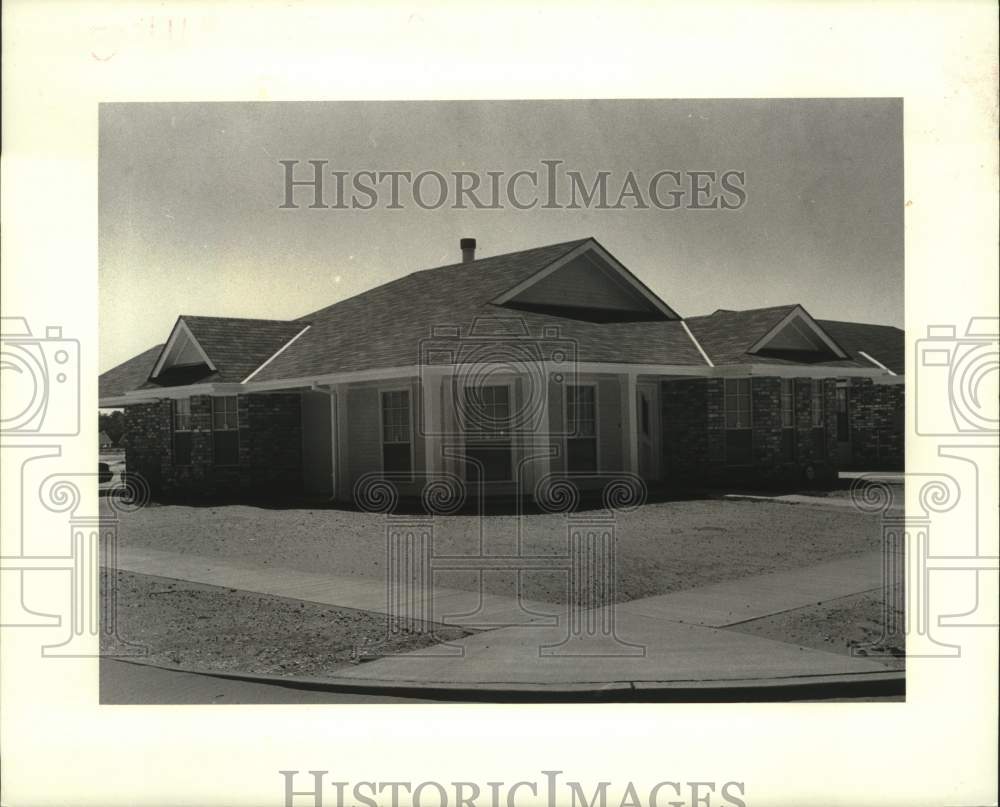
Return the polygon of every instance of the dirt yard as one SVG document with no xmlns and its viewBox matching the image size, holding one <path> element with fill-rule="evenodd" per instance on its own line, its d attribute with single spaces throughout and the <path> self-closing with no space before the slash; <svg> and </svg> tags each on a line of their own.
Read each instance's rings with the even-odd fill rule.
<svg viewBox="0 0 1000 807">
<path fill-rule="evenodd" d="M 799 568 L 826 560 L 879 549 L 881 530 L 878 518 L 851 509 L 754 501 L 709 499 L 648 504 L 631 513 L 619 514 L 614 524 L 617 541 L 617 601 L 624 601 L 767 572 Z M 120 544 L 147 547 L 346 576 L 381 578 L 386 564 L 386 516 L 334 509 L 272 509 L 240 505 L 204 507 L 154 505 L 123 517 L 119 528 Z M 434 554 L 517 555 L 517 516 L 455 516 L 434 518 Z M 578 513 L 571 517 L 543 514 L 524 516 L 520 555 L 566 555 L 568 526 L 597 527 L 602 522 L 596 513 Z M 537 600 L 566 601 L 566 573 L 558 570 L 523 574 L 523 596 Z M 478 575 L 470 572 L 445 572 L 434 575 L 436 585 L 460 588 L 478 587 Z M 487 573 L 487 589 L 503 595 L 514 593 L 514 573 Z"/>
<path fill-rule="evenodd" d="M 728 629 L 760 637 L 799 645 L 807 648 L 847 654 L 853 653 L 881 663 L 891 669 L 905 669 L 905 637 L 902 630 L 904 614 L 898 609 L 894 616 L 895 624 L 900 626 L 900 636 L 882 638 L 886 615 L 883 610 L 883 599 L 879 594 L 865 593 L 822 604 L 799 609 L 751 621 Z"/>
<path fill-rule="evenodd" d="M 453 627 L 422 625 L 423 631 L 388 636 L 385 615 L 334 607 L 157 577 L 121 572 L 117 573 L 117 629 L 122 640 L 147 646 L 149 662 L 182 668 L 290 676 L 319 677 L 338 667 L 354 664 L 380 654 L 395 654 L 466 636 L 469 632 Z"/>
</svg>

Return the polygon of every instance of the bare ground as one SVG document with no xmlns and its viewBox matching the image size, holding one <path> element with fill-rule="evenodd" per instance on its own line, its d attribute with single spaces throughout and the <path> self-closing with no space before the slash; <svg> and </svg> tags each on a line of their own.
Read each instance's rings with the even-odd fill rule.
<svg viewBox="0 0 1000 807">
<path fill-rule="evenodd" d="M 902 630 L 896 637 L 883 637 L 883 626 L 886 622 L 881 593 L 864 593 L 782 613 L 744 623 L 727 629 L 823 651 L 864 656 L 883 664 L 890 669 L 905 669 L 905 634 Z M 898 610 L 894 613 L 895 625 L 903 626 L 903 613 Z"/>
<path fill-rule="evenodd" d="M 617 541 L 616 600 L 625 601 L 763 573 L 804 567 L 831 559 L 879 549 L 881 528 L 877 518 L 851 509 L 766 502 L 712 499 L 648 504 L 630 513 L 618 513 L 614 525 Z M 209 507 L 154 505 L 122 517 L 118 535 L 122 546 L 134 545 L 331 574 L 382 579 L 386 565 L 386 516 L 337 509 L 273 509 L 240 505 Z M 457 515 L 434 518 L 434 554 L 516 554 L 518 517 Z M 538 514 L 523 517 L 522 555 L 566 555 L 568 526 L 600 525 L 599 514 L 580 513 L 570 516 Z M 559 570 L 523 574 L 523 596 L 533 600 L 565 601 L 566 573 Z M 479 588 L 478 575 L 468 572 L 445 572 L 434 575 L 436 585 L 460 588 Z M 486 573 L 486 589 L 501 594 L 514 594 L 513 573 Z"/>
<path fill-rule="evenodd" d="M 447 626 L 420 624 L 421 631 L 388 635 L 387 618 L 381 614 L 324 605 L 146 575 L 118 571 L 116 622 L 119 638 L 148 648 L 147 660 L 161 665 L 182 668 L 289 676 L 321 676 L 338 667 L 354 664 L 379 654 L 387 655 L 410 651 L 467 635 L 469 631 Z"/>
</svg>

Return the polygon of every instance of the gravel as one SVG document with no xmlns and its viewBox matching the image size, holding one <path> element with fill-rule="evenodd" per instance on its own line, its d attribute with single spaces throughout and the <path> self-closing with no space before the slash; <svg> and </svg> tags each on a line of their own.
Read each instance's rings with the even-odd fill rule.
<svg viewBox="0 0 1000 807">
<path fill-rule="evenodd" d="M 625 601 L 758 574 L 809 566 L 827 560 L 868 552 L 880 548 L 881 528 L 877 517 L 846 508 L 753 501 L 712 499 L 650 503 L 628 513 L 619 513 L 613 523 L 617 541 L 616 600 Z M 275 509 L 242 505 L 211 506 L 154 505 L 122 516 L 118 531 L 120 543 L 229 559 L 261 566 L 271 565 L 339 575 L 382 579 L 387 560 L 386 549 L 387 518 L 382 515 L 335 509 Z M 569 516 L 541 514 L 522 516 L 522 554 L 552 556 L 555 569 L 522 573 L 523 596 L 553 602 L 565 601 L 567 575 L 559 557 L 567 554 L 569 526 L 593 529 L 603 523 L 599 513 L 583 512 Z M 453 515 L 433 519 L 434 555 L 511 555 L 516 554 L 518 517 Z M 479 588 L 477 572 L 435 572 L 435 585 L 469 589 Z M 515 572 L 489 572 L 484 575 L 487 591 L 509 595 L 515 593 Z"/>
<path fill-rule="evenodd" d="M 897 636 L 883 638 L 885 615 L 882 595 L 873 593 L 864 593 L 751 621 L 728 629 L 764 638 L 796 644 L 808 648 L 843 654 L 854 653 L 880 663 L 891 669 L 905 669 L 905 631 L 901 630 Z M 902 611 L 896 610 L 894 623 L 900 626 L 904 624 Z"/>
<path fill-rule="evenodd" d="M 148 647 L 147 660 L 169 667 L 287 676 L 320 677 L 333 670 L 379 657 L 413 650 L 469 635 L 467 630 L 419 622 L 417 631 L 387 635 L 387 618 L 381 614 L 323 605 L 154 576 L 117 572 L 116 630 L 121 640 Z"/>
</svg>

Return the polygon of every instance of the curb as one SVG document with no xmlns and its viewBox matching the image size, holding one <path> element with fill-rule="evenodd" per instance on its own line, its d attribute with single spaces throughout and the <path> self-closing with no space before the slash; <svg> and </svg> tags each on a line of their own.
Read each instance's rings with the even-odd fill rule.
<svg viewBox="0 0 1000 807">
<path fill-rule="evenodd" d="M 898 696 L 905 696 L 905 670 L 793 676 L 782 678 L 684 680 L 648 680 L 565 683 L 459 682 L 402 680 L 398 681 L 280 676 L 168 666 L 134 658 L 100 656 L 101 660 L 115 661 L 167 671 L 313 691 L 390 695 L 447 701 L 511 702 L 640 701 L 687 702 L 762 702 Z"/>
<path fill-rule="evenodd" d="M 767 502 L 792 506 L 823 507 L 845 509 L 853 509 L 861 513 L 848 499 L 801 496 L 797 499 L 781 498 L 790 494 L 780 494 L 776 495 L 731 493 L 722 495 L 722 500 L 736 501 Z M 903 512 L 904 508 L 903 504 L 891 504 L 887 510 L 894 512 Z"/>
</svg>

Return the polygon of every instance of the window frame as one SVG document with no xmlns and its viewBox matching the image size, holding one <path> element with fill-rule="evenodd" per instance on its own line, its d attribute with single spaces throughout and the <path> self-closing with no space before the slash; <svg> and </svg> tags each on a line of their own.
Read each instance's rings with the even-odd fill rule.
<svg viewBox="0 0 1000 807">
<path fill-rule="evenodd" d="M 752 430 L 753 422 L 752 377 L 724 378 L 723 397 L 723 417 L 726 430 Z M 746 386 L 747 414 L 747 424 L 742 426 L 739 422 L 740 410 L 738 403 L 741 396 L 741 392 L 732 393 L 728 392 L 731 382 L 736 384 L 739 391 L 739 385 L 745 382 Z M 737 407 L 735 413 L 737 417 L 737 424 L 731 427 L 728 422 L 730 413 L 729 404 L 731 399 L 737 400 Z"/>
<path fill-rule="evenodd" d="M 837 382 L 835 397 L 835 423 L 836 439 L 838 443 L 849 443 L 851 439 L 850 408 L 851 395 L 849 385 L 845 379 Z M 841 412 L 841 401 L 843 401 L 844 408 Z"/>
<path fill-rule="evenodd" d="M 781 424 L 781 459 L 785 462 L 794 462 L 797 456 L 796 421 L 796 382 L 794 378 L 781 378 L 779 395 Z"/>
<path fill-rule="evenodd" d="M 460 417 L 463 445 L 467 447 L 471 444 L 485 447 L 496 446 L 498 451 L 502 445 L 509 453 L 509 476 L 502 479 L 479 480 L 479 484 L 508 484 L 514 481 L 517 471 L 514 452 L 515 445 L 513 423 L 515 394 L 516 396 L 515 379 L 497 380 L 493 383 L 485 384 L 464 385 L 460 386 L 461 406 L 467 406 L 467 395 L 469 390 L 484 389 L 502 389 L 506 390 L 508 420 L 507 429 L 503 432 L 474 429 L 470 429 L 471 424 L 467 415 L 463 410 Z M 466 466 L 465 473 L 468 478 L 468 467 Z"/>
<path fill-rule="evenodd" d="M 781 385 L 780 398 L 780 411 L 781 415 L 782 429 L 789 429 L 794 430 L 796 426 L 796 415 L 795 398 L 796 388 L 795 379 L 791 378 L 780 378 Z M 785 422 L 787 414 L 789 422 Z M 786 407 L 786 403 L 790 404 Z"/>
<path fill-rule="evenodd" d="M 182 467 L 191 467 L 193 463 L 193 436 L 193 416 L 191 410 L 191 397 L 179 397 L 171 399 L 171 458 L 173 466 Z M 188 457 L 186 462 L 178 462 L 177 439 L 178 434 L 188 435 Z M 182 428 L 178 427 L 178 417 L 186 418 L 186 427 Z M 183 402 L 187 411 L 182 413 L 177 410 Z"/>
<path fill-rule="evenodd" d="M 829 457 L 831 448 L 828 441 L 826 416 L 827 416 L 824 379 L 818 379 L 812 378 L 810 382 L 810 414 L 811 430 L 814 455 L 820 460 L 825 460 Z M 817 423 L 817 413 L 819 417 L 819 423 Z"/>
<path fill-rule="evenodd" d="M 725 465 L 732 467 L 750 467 L 754 465 L 753 441 L 753 390 L 752 377 L 745 377 L 725 378 L 723 385 L 723 414 L 724 430 L 726 434 L 725 446 L 726 450 Z M 731 457 L 730 442 L 730 435 L 734 432 L 745 432 L 749 434 L 749 452 L 746 458 L 735 459 Z M 745 425 L 741 424 L 739 400 L 744 396 L 740 389 L 745 385 L 745 396 L 747 404 L 746 411 L 747 421 Z M 736 425 L 729 426 L 730 401 L 735 401 Z M 731 385 L 736 385 L 736 393 L 729 392 Z"/>
<path fill-rule="evenodd" d="M 213 466 L 227 468 L 238 467 L 241 442 L 239 423 L 239 395 L 230 395 L 228 396 L 211 396 L 211 403 L 212 462 Z M 235 460 L 231 462 L 219 462 L 217 454 L 217 440 L 215 435 L 220 432 L 229 433 L 236 433 L 236 445 Z M 222 410 L 218 411 L 219 402 L 225 403 L 232 400 L 233 404 L 232 412 L 225 404 Z M 217 424 L 217 414 L 222 414 L 225 425 L 220 428 Z M 234 425 L 228 425 L 228 414 L 232 414 Z"/>
<path fill-rule="evenodd" d="M 810 421 L 812 429 L 826 429 L 826 411 L 825 392 L 823 379 L 810 379 Z M 819 417 L 819 421 L 817 424 L 817 413 Z M 820 403 L 817 407 L 817 401 Z"/>
<path fill-rule="evenodd" d="M 409 445 L 409 468 L 404 477 L 413 480 L 415 465 L 414 414 L 413 391 L 411 385 L 378 386 L 379 418 L 379 465 L 380 471 L 383 475 L 387 473 L 385 465 L 385 449 L 387 445 Z M 387 424 L 386 415 L 385 396 L 395 393 L 405 393 L 407 414 L 406 425 L 408 440 L 386 440 L 386 429 L 387 425 L 398 428 L 400 424 Z M 391 473 L 404 473 L 394 471 Z"/>
<path fill-rule="evenodd" d="M 565 426 L 564 449 L 566 461 L 565 470 L 569 473 L 599 473 L 601 468 L 600 425 L 599 400 L 599 385 L 596 381 L 586 382 L 579 381 L 574 384 L 566 384 L 563 399 L 563 422 Z M 570 390 L 589 388 L 592 392 L 593 426 L 593 435 L 583 437 L 574 435 L 570 430 Z M 579 440 L 594 441 L 594 469 L 579 471 L 570 468 L 569 463 L 570 456 L 569 449 L 570 440 Z"/>
</svg>

